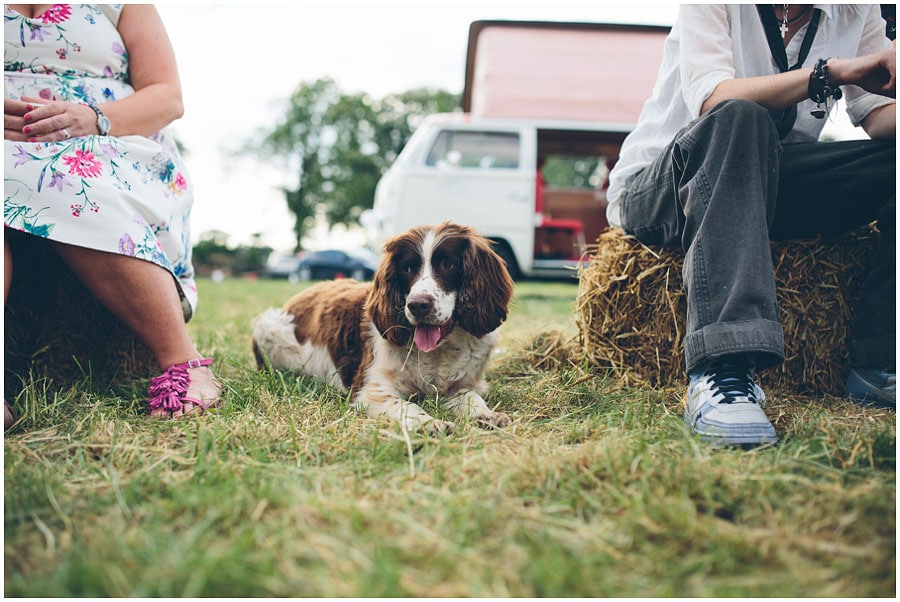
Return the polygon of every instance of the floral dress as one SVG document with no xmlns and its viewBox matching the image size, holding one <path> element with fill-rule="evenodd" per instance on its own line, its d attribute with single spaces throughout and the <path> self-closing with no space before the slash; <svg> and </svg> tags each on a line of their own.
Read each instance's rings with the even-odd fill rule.
<svg viewBox="0 0 900 602">
<path fill-rule="evenodd" d="M 169 270 L 177 283 L 186 320 L 191 316 L 198 300 L 191 258 L 189 220 L 193 197 L 190 182 L 173 138 L 164 131 L 151 137 L 87 135 L 53 143 L 25 143 L 5 140 L 4 203 L 4 226 L 55 241 L 143 259 Z M 116 26 L 123 5 L 56 5 L 31 20 L 4 6 L 5 95 L 16 100 L 23 96 L 100 105 L 134 93 L 129 78 L 127 53 Z"/>
</svg>

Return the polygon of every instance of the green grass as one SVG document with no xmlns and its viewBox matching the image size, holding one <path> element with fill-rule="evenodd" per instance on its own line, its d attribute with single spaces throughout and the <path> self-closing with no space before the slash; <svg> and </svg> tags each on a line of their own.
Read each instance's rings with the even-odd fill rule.
<svg viewBox="0 0 900 602">
<path fill-rule="evenodd" d="M 4 587 L 6 596 L 340 596 L 585 596 L 894 596 L 896 587 L 896 430 L 894 413 L 854 407 L 836 398 L 772 399 L 768 408 L 781 438 L 776 446 L 750 451 L 712 449 L 688 436 L 682 424 L 677 391 L 628 390 L 576 363 L 540 360 L 547 347 L 537 335 L 553 330 L 574 337 L 573 307 L 577 289 L 572 283 L 521 283 L 489 377 L 493 389 L 489 401 L 514 419 L 509 428 L 488 432 L 464 423 L 447 437 L 413 436 L 408 446 L 398 426 L 350 413 L 345 395 L 302 377 L 255 372 L 249 345 L 249 320 L 268 305 L 281 305 L 297 287 L 282 281 L 202 283 L 200 312 L 189 326 L 201 350 L 216 356 L 216 369 L 228 388 L 227 407 L 195 420 L 153 422 L 142 415 L 146 381 L 122 382 L 107 390 L 88 381 L 59 391 L 51 383 L 33 382 L 15 405 L 27 418 L 5 441 Z M 448 418 L 439 407 L 425 403 L 435 416 Z"/>
</svg>

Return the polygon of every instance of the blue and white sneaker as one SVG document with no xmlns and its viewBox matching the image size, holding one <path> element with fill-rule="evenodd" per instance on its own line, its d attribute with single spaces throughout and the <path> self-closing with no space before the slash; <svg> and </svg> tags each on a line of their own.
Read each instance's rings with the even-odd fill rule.
<svg viewBox="0 0 900 602">
<path fill-rule="evenodd" d="M 691 432 L 704 440 L 720 446 L 734 446 L 751 447 L 775 442 L 777 438 L 774 427 L 764 413 L 765 394 L 755 381 L 755 370 L 753 364 L 741 358 L 730 358 L 714 362 L 701 371 L 690 374 L 690 383 L 684 395 L 684 420 Z"/>
<path fill-rule="evenodd" d="M 896 409 L 896 367 L 882 369 L 860 368 L 853 369 L 847 379 L 845 396 L 856 403 L 871 404 Z"/>
</svg>

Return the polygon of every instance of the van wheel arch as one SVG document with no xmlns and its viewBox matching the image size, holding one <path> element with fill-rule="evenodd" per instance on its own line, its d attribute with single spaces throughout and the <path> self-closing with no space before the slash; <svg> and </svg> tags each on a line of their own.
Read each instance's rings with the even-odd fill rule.
<svg viewBox="0 0 900 602">
<path fill-rule="evenodd" d="M 492 244 L 493 249 L 497 254 L 505 263 L 510 276 L 514 281 L 518 281 L 521 277 L 521 273 L 514 254 L 508 242 L 502 239 L 490 239 Z"/>
</svg>

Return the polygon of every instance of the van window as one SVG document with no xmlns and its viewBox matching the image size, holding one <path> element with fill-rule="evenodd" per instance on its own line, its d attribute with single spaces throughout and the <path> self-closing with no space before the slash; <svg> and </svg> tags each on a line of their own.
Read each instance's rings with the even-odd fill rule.
<svg viewBox="0 0 900 602">
<path fill-rule="evenodd" d="M 450 130 L 443 130 L 436 139 L 427 156 L 426 165 L 434 166 L 443 164 L 468 168 L 518 169 L 519 165 L 519 137 L 518 133 Z"/>
</svg>

